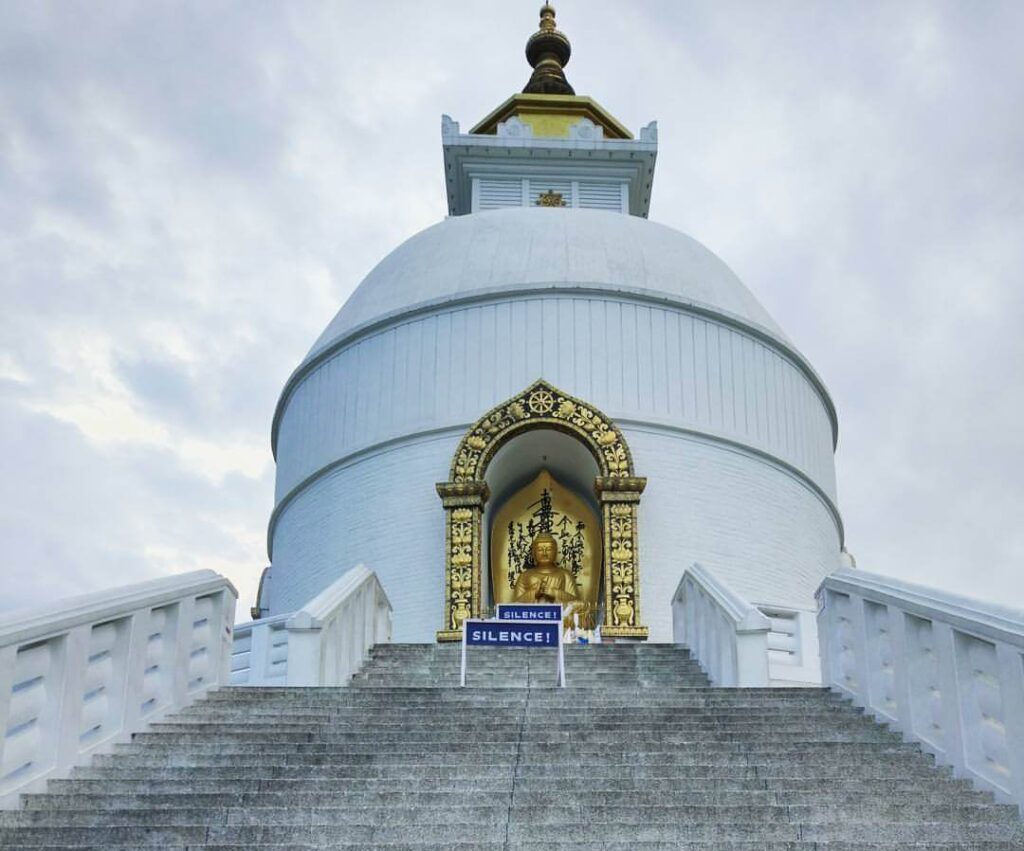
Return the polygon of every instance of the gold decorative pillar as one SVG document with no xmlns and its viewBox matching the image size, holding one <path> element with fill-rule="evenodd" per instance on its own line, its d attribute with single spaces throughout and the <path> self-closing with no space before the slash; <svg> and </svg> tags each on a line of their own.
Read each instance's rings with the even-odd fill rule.
<svg viewBox="0 0 1024 851">
<path fill-rule="evenodd" d="M 483 510 L 490 493 L 485 481 L 440 482 L 436 487 L 444 508 L 446 517 L 446 562 L 445 573 L 444 628 L 437 632 L 437 641 L 456 641 L 462 638 L 462 621 L 469 617 L 481 617 L 481 535 Z"/>
<path fill-rule="evenodd" d="M 638 507 L 642 493 L 646 485 L 646 478 L 631 476 L 602 477 L 595 479 L 595 491 L 602 507 L 604 530 L 604 559 L 605 601 L 604 622 L 601 629 L 602 637 L 647 639 L 649 628 L 641 625 L 638 551 Z"/>
</svg>

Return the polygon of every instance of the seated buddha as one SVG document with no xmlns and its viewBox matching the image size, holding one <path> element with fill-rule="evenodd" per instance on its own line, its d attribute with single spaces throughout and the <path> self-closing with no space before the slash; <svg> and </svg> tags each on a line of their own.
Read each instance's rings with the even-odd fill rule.
<svg viewBox="0 0 1024 851">
<path fill-rule="evenodd" d="M 560 603 L 564 607 L 579 600 L 579 594 L 575 579 L 571 571 L 558 565 L 558 544 L 553 535 L 546 533 L 540 533 L 534 539 L 531 546 L 532 561 L 534 566 L 523 571 L 516 581 L 513 591 L 516 603 Z"/>
</svg>

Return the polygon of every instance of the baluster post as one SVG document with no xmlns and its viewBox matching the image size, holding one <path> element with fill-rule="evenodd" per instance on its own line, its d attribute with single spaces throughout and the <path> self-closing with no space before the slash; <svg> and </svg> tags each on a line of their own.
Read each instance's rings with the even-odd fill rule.
<svg viewBox="0 0 1024 851">
<path fill-rule="evenodd" d="M 17 644 L 13 644 L 0 648 L 0 779 L 6 774 L 5 765 L 6 738 L 5 734 L 8 728 L 18 649 Z"/>
<path fill-rule="evenodd" d="M 904 739 L 910 740 L 913 727 L 913 716 L 910 672 L 909 667 L 907 631 L 907 615 L 900 609 L 889 605 L 888 610 L 894 672 L 893 681 L 894 695 L 899 723 L 904 732 Z"/>
<path fill-rule="evenodd" d="M 932 634 L 936 652 L 945 748 L 945 759 L 952 765 L 957 776 L 964 776 L 966 770 L 967 744 L 964 739 L 962 701 L 969 698 L 970 688 L 964 688 L 959 671 L 959 655 L 953 628 L 947 624 L 932 620 Z"/>
<path fill-rule="evenodd" d="M 997 659 L 1002 690 L 1003 711 L 1006 727 L 1006 738 L 1008 746 L 1013 795 L 1024 815 L 1024 650 L 1000 642 L 996 647 Z"/>
<path fill-rule="evenodd" d="M 55 667 L 58 673 L 52 684 L 59 692 L 58 705 L 52 716 L 52 728 L 46 731 L 55 743 L 53 765 L 55 770 L 62 771 L 75 763 L 80 748 L 81 722 L 85 677 L 89 662 L 89 644 L 92 626 L 85 624 L 71 629 L 63 637 L 61 659 Z"/>
</svg>

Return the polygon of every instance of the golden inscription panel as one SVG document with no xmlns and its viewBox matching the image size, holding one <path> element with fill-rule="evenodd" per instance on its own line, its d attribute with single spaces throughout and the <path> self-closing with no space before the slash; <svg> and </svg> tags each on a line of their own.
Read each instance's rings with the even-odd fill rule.
<svg viewBox="0 0 1024 851">
<path fill-rule="evenodd" d="M 498 512 L 491 527 L 490 560 L 492 599 L 495 604 L 515 602 L 514 587 L 522 571 L 532 567 L 531 544 L 537 534 L 547 532 L 558 540 L 559 565 L 573 573 L 581 603 L 579 607 L 581 627 L 594 629 L 601 585 L 602 535 L 598 517 L 585 500 L 556 480 L 547 470 L 543 470 L 536 478 L 511 497 Z"/>
</svg>

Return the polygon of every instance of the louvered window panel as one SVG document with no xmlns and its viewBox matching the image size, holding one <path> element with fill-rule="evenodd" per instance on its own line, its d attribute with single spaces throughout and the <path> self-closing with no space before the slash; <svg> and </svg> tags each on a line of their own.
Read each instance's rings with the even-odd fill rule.
<svg viewBox="0 0 1024 851">
<path fill-rule="evenodd" d="M 542 196 L 561 195 L 562 205 L 555 203 L 550 205 L 572 207 L 572 186 L 570 181 L 558 180 L 531 179 L 529 184 L 530 198 L 530 206 L 537 206 Z"/>
<path fill-rule="evenodd" d="M 579 206 L 585 208 L 592 208 L 622 211 L 621 183 L 593 182 L 580 182 L 578 188 Z"/>
<path fill-rule="evenodd" d="M 522 180 L 483 179 L 479 185 L 479 210 L 485 210 L 522 206 Z"/>
</svg>

